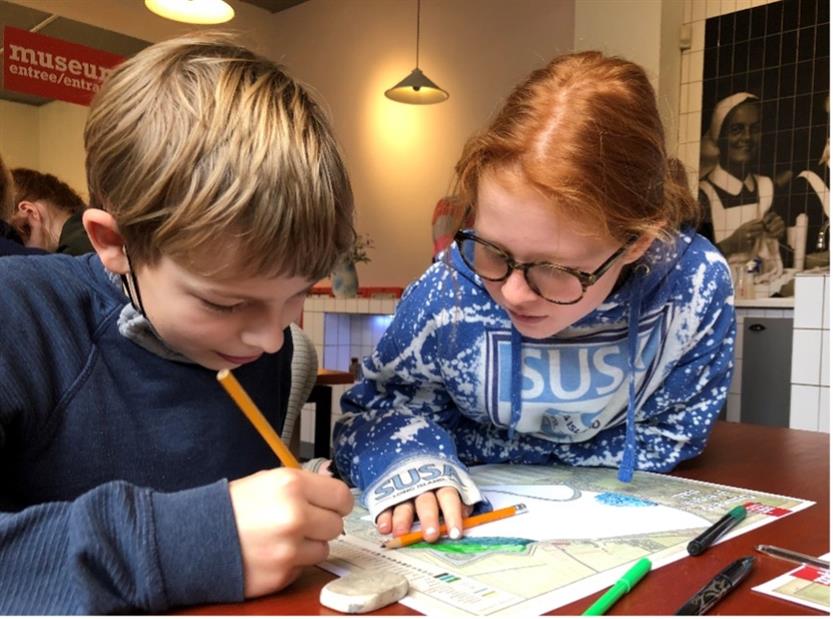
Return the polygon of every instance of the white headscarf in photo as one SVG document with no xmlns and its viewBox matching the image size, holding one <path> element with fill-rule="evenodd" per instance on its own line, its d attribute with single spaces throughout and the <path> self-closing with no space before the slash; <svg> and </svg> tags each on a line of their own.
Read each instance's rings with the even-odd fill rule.
<svg viewBox="0 0 833 619">
<path fill-rule="evenodd" d="M 724 122 L 728 115 L 738 106 L 749 101 L 759 101 L 759 97 L 750 93 L 744 92 L 739 92 L 723 99 L 715 106 L 712 117 L 708 135 L 715 145 L 718 144 L 721 129 Z"/>
</svg>

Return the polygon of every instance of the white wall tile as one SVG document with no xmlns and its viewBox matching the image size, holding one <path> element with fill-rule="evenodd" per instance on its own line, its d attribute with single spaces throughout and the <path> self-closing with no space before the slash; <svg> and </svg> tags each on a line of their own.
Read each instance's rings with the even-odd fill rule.
<svg viewBox="0 0 833 619">
<path fill-rule="evenodd" d="M 734 10 L 739 11 L 746 10 L 752 7 L 752 0 L 737 0 L 736 9 Z"/>
<path fill-rule="evenodd" d="M 700 125 L 700 114 L 696 112 L 692 112 L 687 115 L 687 133 L 689 142 L 699 142 L 700 136 L 699 137 Z"/>
<path fill-rule="evenodd" d="M 793 384 L 791 388 L 790 419 L 790 428 L 794 429 L 813 430 L 818 430 L 818 424 L 820 387 L 815 386 L 797 385 Z"/>
<path fill-rule="evenodd" d="M 684 0 L 683 17 L 683 23 L 689 23 L 692 18 L 692 0 Z"/>
<path fill-rule="evenodd" d="M 691 51 L 697 51 L 704 50 L 705 46 L 705 22 L 699 22 L 692 26 L 692 42 Z"/>
<path fill-rule="evenodd" d="M 707 0 L 706 5 L 706 19 L 720 15 L 721 7 L 721 0 Z"/>
<path fill-rule="evenodd" d="M 697 128 L 695 132 L 696 138 L 699 144 L 700 138 L 700 126 L 702 103 L 702 81 L 695 81 L 690 84 L 691 92 L 690 90 L 689 110 L 697 113 Z"/>
<path fill-rule="evenodd" d="M 821 342 L 822 340 L 821 351 L 820 385 L 829 386 L 830 360 L 830 352 L 829 331 L 825 330 L 821 332 Z"/>
<path fill-rule="evenodd" d="M 682 88 L 685 88 L 685 85 L 689 83 L 689 79 L 691 56 L 691 51 L 686 51 L 682 53 L 681 68 L 681 82 Z M 684 113 L 688 111 L 681 106 L 680 112 Z"/>
<path fill-rule="evenodd" d="M 811 276 L 800 276 L 795 278 L 794 328 L 821 328 L 823 321 L 824 295 L 824 278 Z"/>
<path fill-rule="evenodd" d="M 793 334 L 793 343 L 791 373 L 791 384 L 819 385 L 821 354 L 821 332 L 817 330 L 794 329 Z"/>
<path fill-rule="evenodd" d="M 829 330 L 831 307 L 831 293 L 830 280 L 829 276 L 824 276 L 824 286 L 823 309 L 822 315 L 823 315 L 822 327 Z"/>
<path fill-rule="evenodd" d="M 690 72 L 689 77 L 691 82 L 698 81 L 702 81 L 703 77 L 704 53 L 701 49 L 693 52 L 691 57 Z"/>
<path fill-rule="evenodd" d="M 706 0 L 692 0 L 692 21 L 696 22 L 706 19 Z"/>
<path fill-rule="evenodd" d="M 721 0 L 720 5 L 719 14 L 722 15 L 729 13 L 736 12 L 736 0 Z"/>
<path fill-rule="evenodd" d="M 825 387 L 821 387 L 819 395 L 819 421 L 818 426 L 820 431 L 830 433 L 830 417 L 831 415 L 829 397 L 829 388 Z"/>
</svg>

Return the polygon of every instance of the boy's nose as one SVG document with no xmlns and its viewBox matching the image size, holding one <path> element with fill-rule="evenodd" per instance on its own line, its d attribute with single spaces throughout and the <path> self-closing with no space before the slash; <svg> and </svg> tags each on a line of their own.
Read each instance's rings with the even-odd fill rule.
<svg viewBox="0 0 833 619">
<path fill-rule="evenodd" d="M 284 327 L 279 320 L 270 318 L 256 323 L 252 322 L 246 327 L 241 335 L 241 339 L 245 345 L 259 348 L 266 353 L 274 353 L 280 350 L 284 342 Z"/>
</svg>

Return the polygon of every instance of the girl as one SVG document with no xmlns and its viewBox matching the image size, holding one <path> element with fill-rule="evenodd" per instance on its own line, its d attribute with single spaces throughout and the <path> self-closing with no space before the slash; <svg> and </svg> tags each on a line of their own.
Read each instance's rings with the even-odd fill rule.
<svg viewBox="0 0 833 619">
<path fill-rule="evenodd" d="M 441 514 L 454 538 L 461 534 L 461 518 L 482 498 L 466 472 L 467 465 L 501 462 L 619 467 L 619 479 L 629 481 L 634 470 L 665 471 L 700 453 L 726 397 L 731 375 L 735 326 L 731 281 L 725 261 L 710 243 L 682 226 L 696 217 L 697 204 L 686 188 L 674 182 L 652 88 L 643 70 L 630 62 L 589 52 L 558 57 L 516 88 L 488 129 L 469 140 L 456 167 L 458 208 L 475 216 L 472 228 L 459 231 L 451 248 L 403 295 L 395 318 L 363 369 L 364 380 L 342 397 L 343 416 L 335 428 L 335 460 L 341 476 L 363 490 L 362 498 L 383 534 L 407 532 L 418 516 L 426 541 L 436 541 Z"/>
</svg>

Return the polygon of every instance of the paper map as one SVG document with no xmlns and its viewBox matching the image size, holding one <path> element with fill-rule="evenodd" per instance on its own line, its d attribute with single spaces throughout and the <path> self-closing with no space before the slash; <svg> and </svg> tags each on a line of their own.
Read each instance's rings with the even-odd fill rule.
<svg viewBox="0 0 833 619">
<path fill-rule="evenodd" d="M 690 540 L 737 505 L 746 505 L 749 515 L 723 539 L 728 539 L 813 505 L 810 501 L 638 471 L 629 485 L 618 481 L 614 469 L 519 465 L 485 465 L 469 469 L 474 480 L 495 508 L 525 502 L 528 513 L 470 529 L 462 540 L 445 539 L 433 545 L 422 543 L 397 550 L 383 550 L 379 545 L 387 538 L 379 535 L 366 510 L 359 506 L 345 519 L 346 534 L 330 543 L 330 557 L 319 566 L 340 576 L 358 569 L 398 572 L 410 579 L 411 592 L 400 602 L 422 613 L 463 616 L 487 616 L 497 614 L 541 614 L 611 586 L 636 559 L 649 556 L 655 569 L 688 555 L 684 549 Z"/>
<path fill-rule="evenodd" d="M 791 602 L 803 605 L 829 613 L 830 607 L 830 574 L 829 570 L 807 565 L 802 565 L 781 576 L 753 588 L 753 590 L 763 593 Z M 820 558 L 829 560 L 830 552 Z"/>
</svg>

